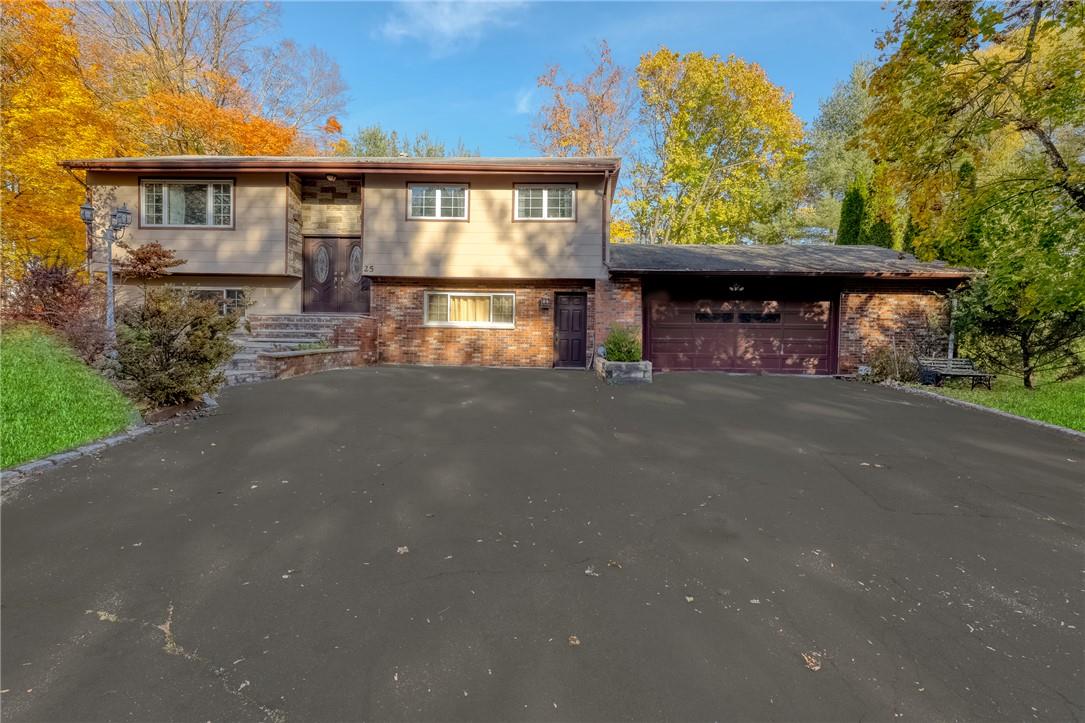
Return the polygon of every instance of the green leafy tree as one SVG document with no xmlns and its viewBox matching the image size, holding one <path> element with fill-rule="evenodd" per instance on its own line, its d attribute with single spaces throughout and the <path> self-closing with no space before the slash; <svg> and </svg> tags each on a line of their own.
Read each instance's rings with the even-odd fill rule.
<svg viewBox="0 0 1085 723">
<path fill-rule="evenodd" d="M 866 188 L 861 184 L 855 183 L 846 191 L 841 205 L 840 220 L 837 235 L 837 245 L 860 245 L 865 220 Z"/>
<path fill-rule="evenodd" d="M 911 211 L 924 226 L 945 207 L 943 196 L 956 185 L 958 168 L 963 161 L 977 162 L 977 156 L 1031 149 L 1044 162 L 999 179 L 1005 193 L 991 202 L 1008 201 L 1023 193 L 1037 200 L 1046 197 L 1085 213 L 1085 72 L 1081 72 L 1085 49 L 1085 3 L 1044 0 L 1010 0 L 1004 3 L 958 2 L 937 3 L 906 0 L 899 4 L 893 25 L 879 44 L 890 53 L 871 78 L 870 89 L 875 104 L 866 122 L 865 139 L 872 151 L 889 165 L 899 185 L 909 190 Z"/>
<path fill-rule="evenodd" d="M 726 59 L 697 52 L 681 55 L 663 47 L 642 57 L 637 67 L 646 150 L 634 164 L 630 209 L 637 236 L 652 243 L 734 243 L 752 236 L 755 223 L 775 214 L 765 209 L 766 199 L 775 205 L 786 199 L 791 209 L 797 205 L 799 198 L 784 199 L 771 191 L 789 187 L 778 181 L 804 162 L 802 124 L 792 111 L 790 95 L 770 82 L 762 68 L 733 56 Z"/>
<path fill-rule="evenodd" d="M 866 245 L 872 245 L 887 248 L 894 248 L 894 236 L 892 227 L 886 219 L 877 217 L 863 233 L 862 243 Z"/>
<path fill-rule="evenodd" d="M 841 214 L 841 205 L 845 195 L 857 179 L 871 179 L 874 175 L 874 164 L 867 150 L 860 145 L 863 125 L 873 105 L 868 89 L 869 78 L 874 69 L 871 63 L 863 61 L 854 66 L 848 79 L 836 85 L 830 97 L 820 103 L 819 112 L 810 129 L 808 136 L 809 151 L 808 160 L 809 193 L 813 216 L 810 225 L 835 231 Z"/>
<path fill-rule="evenodd" d="M 984 184 L 982 174 L 977 190 L 967 198 L 967 208 L 955 213 L 962 222 L 959 234 L 967 238 L 967 243 L 948 241 L 941 245 L 951 260 L 974 260 L 986 270 L 961 296 L 957 321 L 964 349 L 990 367 L 1022 377 L 1025 387 L 1034 387 L 1036 374 L 1046 372 L 1058 374 L 1081 369 L 1085 324 L 1085 224 L 1079 212 L 1050 198 L 1044 203 L 1028 196 L 1005 199 L 999 184 Z M 1009 169 L 1020 168 L 1022 164 L 1009 162 Z"/>
<path fill-rule="evenodd" d="M 394 130 L 388 131 L 376 124 L 360 129 L 356 134 L 354 140 L 341 149 L 341 155 L 347 155 L 369 157 L 420 157 L 479 156 L 478 151 L 469 149 L 460 141 L 454 146 L 447 146 L 444 142 L 433 139 L 427 131 L 423 131 L 413 136 L 398 133 Z"/>
</svg>

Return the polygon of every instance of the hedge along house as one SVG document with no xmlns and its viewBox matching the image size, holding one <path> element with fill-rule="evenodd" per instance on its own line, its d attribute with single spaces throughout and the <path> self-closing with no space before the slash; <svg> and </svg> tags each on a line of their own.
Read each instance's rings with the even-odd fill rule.
<svg viewBox="0 0 1085 723">
<path fill-rule="evenodd" d="M 128 243 L 160 242 L 186 261 L 165 282 L 222 298 L 225 307 L 247 296 L 249 317 L 370 318 L 376 323 L 381 362 L 583 368 L 612 324 L 630 325 L 642 330 L 646 357 L 658 368 L 825 374 L 853 372 L 872 350 L 897 334 L 924 333 L 928 313 L 941 313 L 941 293 L 967 278 L 968 271 L 921 263 L 888 250 L 859 247 L 661 247 L 609 244 L 609 215 L 621 162 L 615 158 L 390 158 L 181 156 L 68 161 L 65 167 L 86 172 L 88 194 L 100 217 L 123 202 L 136 212 Z M 93 249 L 95 266 L 102 268 L 102 249 Z"/>
</svg>

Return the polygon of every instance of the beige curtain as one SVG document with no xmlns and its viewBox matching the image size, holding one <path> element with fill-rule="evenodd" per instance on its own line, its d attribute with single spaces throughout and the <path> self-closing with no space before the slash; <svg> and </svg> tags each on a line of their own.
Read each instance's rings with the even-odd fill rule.
<svg viewBox="0 0 1085 723">
<path fill-rule="evenodd" d="M 450 296 L 449 320 L 459 322 L 490 322 L 490 298 L 486 296 L 473 297 L 459 296 Z"/>
</svg>

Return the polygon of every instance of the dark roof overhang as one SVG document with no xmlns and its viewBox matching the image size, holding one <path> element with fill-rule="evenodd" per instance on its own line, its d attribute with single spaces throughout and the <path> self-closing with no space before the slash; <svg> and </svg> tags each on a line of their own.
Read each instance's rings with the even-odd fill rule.
<svg viewBox="0 0 1085 723">
<path fill-rule="evenodd" d="M 353 174 L 370 173 L 450 174 L 456 173 L 521 174 L 557 175 L 618 173 L 621 165 L 620 158 L 408 158 L 221 156 L 162 156 L 152 157 L 77 159 L 61 161 L 61 167 L 78 170 L 152 172 L 177 171 L 285 172 Z"/>
</svg>

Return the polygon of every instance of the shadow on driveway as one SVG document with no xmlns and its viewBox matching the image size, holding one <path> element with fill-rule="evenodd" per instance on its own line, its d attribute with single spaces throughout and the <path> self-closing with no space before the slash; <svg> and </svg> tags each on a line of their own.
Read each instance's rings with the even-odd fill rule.
<svg viewBox="0 0 1085 723">
<path fill-rule="evenodd" d="M 169 428 L 29 481 L 2 511 L 3 709 L 9 720 L 680 719 L 1038 718 L 1068 720 L 1083 717 L 1082 586 L 1085 444 L 1045 429 L 885 389 L 828 380 L 688 374 L 659 375 L 651 387 L 604 387 L 587 374 L 541 371 L 385 367 L 343 371 L 228 390 L 216 415 Z"/>
</svg>

